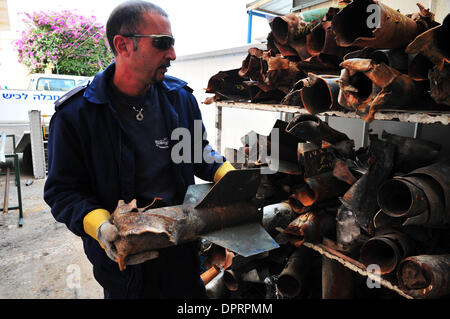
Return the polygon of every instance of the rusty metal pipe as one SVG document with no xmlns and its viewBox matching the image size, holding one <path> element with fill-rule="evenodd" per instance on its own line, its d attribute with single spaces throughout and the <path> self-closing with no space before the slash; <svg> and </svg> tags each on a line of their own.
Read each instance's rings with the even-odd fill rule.
<svg viewBox="0 0 450 319">
<path fill-rule="evenodd" d="M 302 103 L 305 109 L 309 111 L 311 114 L 315 114 L 339 108 L 338 101 L 337 103 L 340 88 L 339 87 L 338 76 L 326 75 L 316 75 L 312 73 L 309 73 L 308 76 L 314 79 L 313 84 L 304 87 L 301 91 L 301 95 Z"/>
<path fill-rule="evenodd" d="M 413 256 L 403 259 L 398 266 L 397 275 L 398 282 L 400 287 L 404 292 L 413 297 L 423 299 L 439 298 L 450 294 L 450 255 L 420 255 L 418 256 Z"/>
<path fill-rule="evenodd" d="M 404 258 L 412 255 L 415 251 L 415 246 L 413 241 L 406 235 L 402 233 L 397 232 L 395 233 L 389 233 L 373 237 L 366 241 L 362 246 L 360 252 L 360 261 L 366 266 L 373 264 L 380 265 L 380 274 L 386 274 L 394 271 L 400 261 Z"/>
<path fill-rule="evenodd" d="M 273 35 L 278 43 L 285 45 L 292 41 L 303 37 L 310 32 L 313 27 L 318 24 L 321 20 L 328 12 L 330 8 L 319 8 L 321 9 L 310 10 L 305 12 L 293 13 L 289 14 L 279 17 L 275 17 L 269 24 L 272 31 Z"/>
<path fill-rule="evenodd" d="M 428 202 L 425 194 L 421 189 L 410 182 L 403 179 L 393 178 L 393 179 L 385 181 L 378 190 L 377 195 L 377 200 L 380 207 L 384 213 L 392 217 L 411 217 L 419 214 L 428 209 Z"/>
<path fill-rule="evenodd" d="M 304 283 L 310 269 L 311 265 L 311 260 L 313 256 L 313 250 L 310 249 L 304 246 L 300 246 L 292 253 L 287 262 L 284 268 L 280 274 L 277 283 L 277 287 L 280 293 L 284 296 L 288 298 L 294 298 L 302 291 Z"/>
<path fill-rule="evenodd" d="M 424 31 L 422 27 L 412 19 L 391 8 L 377 0 L 355 0 L 348 5 L 333 18 L 332 23 L 338 45 L 345 47 L 349 46 L 353 46 L 377 48 L 401 48 L 409 44 L 418 35 Z M 372 10 L 369 5 L 376 5 L 379 11 L 380 27 L 374 26 L 370 26 L 368 22 L 373 14 L 378 14 Z"/>
</svg>

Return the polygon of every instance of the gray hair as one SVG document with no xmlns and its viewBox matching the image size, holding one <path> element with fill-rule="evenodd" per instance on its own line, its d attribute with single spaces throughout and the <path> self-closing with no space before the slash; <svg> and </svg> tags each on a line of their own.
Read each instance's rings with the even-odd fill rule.
<svg viewBox="0 0 450 319">
<path fill-rule="evenodd" d="M 156 13 L 164 17 L 168 17 L 167 13 L 161 8 L 153 3 L 137 0 L 130 0 L 132 1 L 127 1 L 119 5 L 111 12 L 106 25 L 106 33 L 109 45 L 115 56 L 117 52 L 114 46 L 113 40 L 116 35 L 133 34 L 137 32 L 138 25 L 142 22 L 143 14 L 146 13 Z M 134 50 L 137 50 L 137 40 L 133 38 Z"/>
</svg>

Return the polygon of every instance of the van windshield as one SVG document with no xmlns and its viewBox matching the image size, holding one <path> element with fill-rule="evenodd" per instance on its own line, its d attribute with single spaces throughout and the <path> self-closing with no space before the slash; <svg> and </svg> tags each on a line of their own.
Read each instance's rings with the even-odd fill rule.
<svg viewBox="0 0 450 319">
<path fill-rule="evenodd" d="M 71 89 L 75 87 L 76 84 L 74 79 L 68 79 L 46 78 L 39 78 L 37 84 L 37 90 L 43 90 L 62 91 L 66 91 Z"/>
</svg>

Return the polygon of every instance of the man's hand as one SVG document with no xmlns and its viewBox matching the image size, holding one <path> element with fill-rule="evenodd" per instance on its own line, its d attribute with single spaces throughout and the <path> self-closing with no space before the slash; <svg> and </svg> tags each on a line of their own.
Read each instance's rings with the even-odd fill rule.
<svg viewBox="0 0 450 319">
<path fill-rule="evenodd" d="M 97 233 L 97 237 L 98 241 L 102 244 L 104 248 L 106 253 L 111 260 L 117 261 L 117 251 L 114 242 L 118 237 L 118 231 L 116 227 L 108 221 L 106 221 L 99 227 Z"/>
</svg>

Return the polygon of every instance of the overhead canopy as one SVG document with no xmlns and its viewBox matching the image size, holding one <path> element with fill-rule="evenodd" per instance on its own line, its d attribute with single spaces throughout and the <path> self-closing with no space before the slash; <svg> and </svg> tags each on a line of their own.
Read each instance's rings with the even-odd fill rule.
<svg viewBox="0 0 450 319">
<path fill-rule="evenodd" d="M 277 16 L 289 14 L 293 6 L 293 0 L 258 0 L 250 2 L 246 5 L 248 11 L 252 11 L 256 10 L 262 13 L 267 13 L 273 15 L 277 15 Z"/>
</svg>

